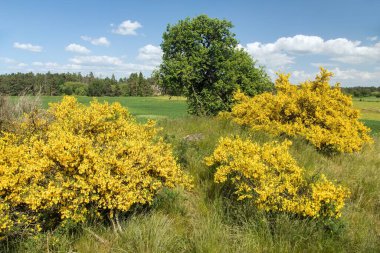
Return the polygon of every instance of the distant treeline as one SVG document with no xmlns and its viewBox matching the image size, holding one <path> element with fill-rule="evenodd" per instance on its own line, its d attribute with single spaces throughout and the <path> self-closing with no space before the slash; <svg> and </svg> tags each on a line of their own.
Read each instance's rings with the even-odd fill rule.
<svg viewBox="0 0 380 253">
<path fill-rule="evenodd" d="M 367 97 L 371 96 L 380 97 L 380 87 L 342 87 L 342 89 L 344 93 L 352 95 L 354 97 Z"/>
<path fill-rule="evenodd" d="M 103 78 L 95 77 L 92 72 L 87 75 L 83 75 L 80 73 L 39 73 L 35 74 L 31 72 L 29 73 L 16 73 L 0 75 L 0 94 L 5 95 L 17 95 L 24 94 L 37 95 L 37 94 L 50 96 L 67 95 L 100 96 L 149 96 L 161 94 L 155 79 L 151 77 L 145 78 L 142 73 L 133 73 L 127 78 L 121 78 L 117 80 L 113 74 L 111 78 L 107 77 Z"/>
</svg>

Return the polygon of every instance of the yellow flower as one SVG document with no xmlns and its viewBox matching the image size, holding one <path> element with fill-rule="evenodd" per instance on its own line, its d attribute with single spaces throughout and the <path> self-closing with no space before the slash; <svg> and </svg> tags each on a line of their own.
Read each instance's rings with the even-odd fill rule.
<svg viewBox="0 0 380 253">
<path fill-rule="evenodd" d="M 262 210 L 271 211 L 293 213 L 303 216 L 316 217 L 339 217 L 345 200 L 349 194 L 348 190 L 341 186 L 336 186 L 332 183 L 328 181 L 324 175 L 316 182 L 311 184 L 306 181 L 303 174 L 303 169 L 299 167 L 289 152 L 290 141 L 286 141 L 281 143 L 274 142 L 261 145 L 236 137 L 235 139 L 227 138 L 221 138 L 218 145 L 211 156 L 205 158 L 206 165 L 217 168 L 213 179 L 217 183 L 223 183 L 230 180 L 234 186 L 238 200 L 251 199 L 256 206 Z"/>
<path fill-rule="evenodd" d="M 82 221 L 86 219 L 89 209 L 104 213 L 116 211 L 127 211 L 134 205 L 151 203 L 159 190 L 165 187 L 179 186 L 190 189 L 192 183 L 188 175 L 181 170 L 174 157 L 170 146 L 156 136 L 158 130 L 151 121 L 144 125 L 137 124 L 128 111 L 119 104 L 101 104 L 95 100 L 88 107 L 78 103 L 74 97 L 64 97 L 61 103 L 52 104 L 45 114 L 35 112 L 25 116 L 14 133 L 5 133 L 0 142 L 0 236 L 24 227 L 39 229 L 38 217 L 46 211 L 53 212 L 64 220 Z M 26 209 L 24 213 L 17 213 L 18 207 Z M 23 219 L 19 220 L 21 214 L 25 214 Z M 30 212 L 34 216 L 27 216 Z"/>
<path fill-rule="evenodd" d="M 280 135 L 285 134 L 289 136 L 294 136 L 298 135 L 303 137 L 320 150 L 349 153 L 359 151 L 365 143 L 371 143 L 372 140 L 368 134 L 370 130 L 359 121 L 359 112 L 352 107 L 352 98 L 343 94 L 338 85 L 330 88 L 329 81 L 332 73 L 322 68 L 321 71 L 314 81 L 307 81 L 297 86 L 290 83 L 289 80 L 290 75 L 280 74 L 275 85 L 277 90 L 275 94 L 269 93 L 264 93 L 251 98 L 238 91 L 234 96 L 236 103 L 232 108 L 232 112 L 225 112 L 220 115 L 224 118 L 230 118 L 235 122 L 241 125 L 250 126 L 252 130 L 263 130 L 274 135 Z"/>
</svg>

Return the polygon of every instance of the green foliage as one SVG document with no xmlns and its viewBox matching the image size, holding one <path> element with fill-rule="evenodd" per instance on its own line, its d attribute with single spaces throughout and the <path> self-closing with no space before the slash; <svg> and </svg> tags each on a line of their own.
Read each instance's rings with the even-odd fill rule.
<svg viewBox="0 0 380 253">
<path fill-rule="evenodd" d="M 103 82 L 99 80 L 94 80 L 89 84 L 88 89 L 88 95 L 91 96 L 97 96 L 95 97 L 101 96 L 106 92 L 106 88 Z"/>
<path fill-rule="evenodd" d="M 142 73 L 132 73 L 129 78 L 120 78 L 118 81 L 113 74 L 111 78 L 107 77 L 103 78 L 94 76 L 92 72 L 89 74 L 84 76 L 79 73 L 49 73 L 43 74 L 39 73 L 35 74 L 31 72 L 29 73 L 16 73 L 0 75 L 0 94 L 11 95 L 18 95 L 22 94 L 35 95 L 46 95 L 55 96 L 59 95 L 100 96 L 148 96 L 160 94 L 160 91 L 156 89 L 158 88 L 157 81 L 155 78 L 145 78 Z"/>
<path fill-rule="evenodd" d="M 87 95 L 88 91 L 88 86 L 86 83 L 76 82 L 65 82 L 60 88 L 62 93 L 66 95 L 78 95 L 83 96 Z"/>
<path fill-rule="evenodd" d="M 238 42 L 235 38 L 235 34 L 231 32 L 232 25 L 230 21 L 210 18 L 205 15 L 201 15 L 192 19 L 188 18 L 180 21 L 174 25 L 169 25 L 163 35 L 163 41 L 161 45 L 163 52 L 163 62 L 160 67 L 159 76 L 161 84 L 165 92 L 172 95 L 179 95 L 184 94 L 188 98 L 189 110 L 190 114 L 203 115 L 215 115 L 217 112 L 230 109 L 232 102 L 232 93 L 240 88 L 241 90 L 250 95 L 254 95 L 266 91 L 271 90 L 273 86 L 268 76 L 262 68 L 257 68 L 251 57 L 243 50 L 238 48 Z"/>
<path fill-rule="evenodd" d="M 369 87 L 363 87 L 359 86 L 357 87 L 346 87 L 342 88 L 342 89 L 344 93 L 352 95 L 354 97 L 367 97 L 371 96 L 380 97 L 380 87 L 373 87 L 375 86 Z"/>
<path fill-rule="evenodd" d="M 153 94 L 153 89 L 150 80 L 144 78 L 143 74 L 140 72 L 139 74 L 135 73 L 132 73 L 127 80 L 128 86 L 126 90 L 126 94 L 124 95 L 131 96 L 152 96 Z"/>
</svg>

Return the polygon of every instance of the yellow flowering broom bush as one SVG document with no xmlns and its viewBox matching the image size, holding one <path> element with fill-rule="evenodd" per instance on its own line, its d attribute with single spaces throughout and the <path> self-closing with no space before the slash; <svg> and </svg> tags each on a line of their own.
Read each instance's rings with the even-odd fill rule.
<svg viewBox="0 0 380 253">
<path fill-rule="evenodd" d="M 107 214 L 111 217 L 118 212 L 125 212 L 135 205 L 150 204 L 159 190 L 165 187 L 180 186 L 186 188 L 191 187 L 191 179 L 178 166 L 172 153 L 171 147 L 156 135 L 157 131 L 152 121 L 144 125 L 137 124 L 128 111 L 119 104 L 101 104 L 95 100 L 88 107 L 78 103 L 74 97 L 64 97 L 61 103 L 52 104 L 45 114 L 37 113 L 28 113 L 13 132 L 4 133 L 0 141 L 0 236 L 5 236 L 19 227 L 24 232 L 24 228 L 39 229 L 39 221 L 46 218 L 46 214 L 56 216 L 62 221 L 80 222 L 85 220 L 89 212 Z"/>
<path fill-rule="evenodd" d="M 249 97 L 238 91 L 234 96 L 236 103 L 232 108 L 231 112 L 222 113 L 223 117 L 230 118 L 238 124 L 248 126 L 255 130 L 263 130 L 272 134 L 277 135 L 285 134 L 289 136 L 294 136 L 298 135 L 303 137 L 315 146 L 317 149 L 332 152 L 352 152 L 359 151 L 365 143 L 372 141 L 368 134 L 370 130 L 359 121 L 359 112 L 352 107 L 352 98 L 342 93 L 338 84 L 330 88 L 329 81 L 332 73 L 322 68 L 319 74 L 314 81 L 307 81 L 302 83 L 298 86 L 294 85 L 289 82 L 289 75 L 280 74 L 275 84 L 277 94 L 265 93 L 253 97 Z"/>
<path fill-rule="evenodd" d="M 286 141 L 282 143 L 272 142 L 261 145 L 237 137 L 235 138 L 221 138 L 218 145 L 211 156 L 205 158 L 205 161 L 208 166 L 216 168 L 213 180 L 217 183 L 231 182 L 234 188 L 239 200 L 249 199 L 261 210 L 276 212 L 282 212 L 315 218 L 319 217 L 336 218 L 340 216 L 345 200 L 349 194 L 348 189 L 328 181 L 323 174 L 317 181 L 313 182 L 306 180 L 303 174 L 303 169 L 299 167 L 289 152 L 290 141 Z"/>
</svg>

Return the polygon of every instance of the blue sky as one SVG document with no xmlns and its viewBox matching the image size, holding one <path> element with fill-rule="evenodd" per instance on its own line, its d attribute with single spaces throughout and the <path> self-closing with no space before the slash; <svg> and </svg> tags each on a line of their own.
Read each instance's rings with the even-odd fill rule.
<svg viewBox="0 0 380 253">
<path fill-rule="evenodd" d="M 342 86 L 363 85 L 380 85 L 380 0 L 331 0 L 307 1 L 303 0 L 275 1 L 251 1 L 161 0 L 123 1 L 72 0 L 68 1 L 26 0 L 0 1 L 0 73 L 23 72 L 93 72 L 97 75 L 108 76 L 114 73 L 118 77 L 128 76 L 132 72 L 141 71 L 147 75 L 160 63 L 161 57 L 160 45 L 162 34 L 168 24 L 175 24 L 178 20 L 203 14 L 207 14 L 211 17 L 231 20 L 234 26 L 233 30 L 241 45 L 260 65 L 264 65 L 269 74 L 274 77 L 277 71 L 292 73 L 292 81 L 297 82 L 313 77 L 321 65 L 335 72 L 334 81 L 342 82 Z"/>
</svg>

